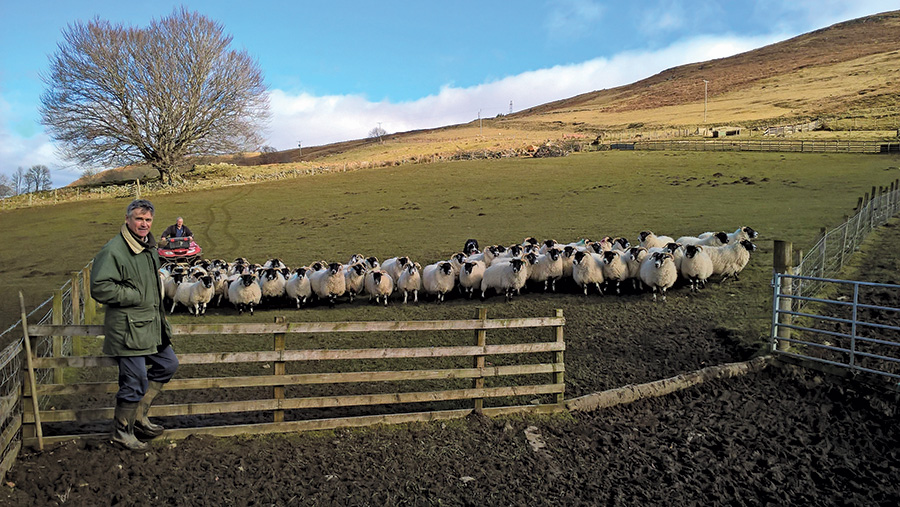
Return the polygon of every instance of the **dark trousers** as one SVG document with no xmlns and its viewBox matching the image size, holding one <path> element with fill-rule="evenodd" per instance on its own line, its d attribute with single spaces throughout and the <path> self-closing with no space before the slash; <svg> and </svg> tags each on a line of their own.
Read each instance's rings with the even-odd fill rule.
<svg viewBox="0 0 900 507">
<path fill-rule="evenodd" d="M 179 364 L 178 360 L 171 346 L 168 346 L 163 350 L 153 354 L 144 356 L 117 356 L 118 368 L 118 380 L 119 390 L 116 395 L 116 400 L 126 402 L 137 402 L 141 400 L 146 392 L 150 381 L 166 383 L 174 376 Z"/>
</svg>

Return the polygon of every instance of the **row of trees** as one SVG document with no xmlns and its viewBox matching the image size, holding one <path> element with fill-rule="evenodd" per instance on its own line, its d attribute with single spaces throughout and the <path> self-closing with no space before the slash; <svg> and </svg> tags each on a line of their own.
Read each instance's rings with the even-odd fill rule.
<svg viewBox="0 0 900 507">
<path fill-rule="evenodd" d="M 48 167 L 44 165 L 35 165 L 28 169 L 20 167 L 10 177 L 4 174 L 0 174 L 0 198 L 10 197 L 9 196 L 52 189 L 51 173 Z"/>
</svg>

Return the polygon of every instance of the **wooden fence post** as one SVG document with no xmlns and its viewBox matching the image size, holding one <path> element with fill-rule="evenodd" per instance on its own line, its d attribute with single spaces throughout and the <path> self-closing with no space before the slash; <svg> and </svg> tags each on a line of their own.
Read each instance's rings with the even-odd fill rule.
<svg viewBox="0 0 900 507">
<path fill-rule="evenodd" d="M 482 328 L 475 331 L 475 340 L 478 347 L 486 347 L 486 330 Z M 485 365 L 485 356 L 482 354 L 474 356 L 474 367 L 482 372 Z M 474 412 L 481 415 L 483 409 L 483 400 L 482 396 L 475 399 Z M 475 318 L 482 321 L 486 320 L 487 309 L 483 307 L 477 308 Z M 474 379 L 473 387 L 476 389 L 484 389 L 484 379 L 482 375 Z"/>
<path fill-rule="evenodd" d="M 84 318 L 84 323 L 87 325 L 92 325 L 96 323 L 97 303 L 90 295 L 90 274 L 92 263 L 91 263 L 82 271 L 84 278 L 83 290 L 84 298 L 84 306 L 83 310 Z"/>
<path fill-rule="evenodd" d="M 63 296 L 61 288 L 53 291 L 52 302 L 51 324 L 56 325 L 63 324 Z M 63 336 L 52 336 L 52 356 L 58 358 L 63 356 Z M 62 368 L 54 368 L 53 372 L 54 384 L 62 384 L 64 379 Z"/>
<path fill-rule="evenodd" d="M 847 230 L 849 226 L 849 216 L 845 214 L 843 217 L 842 232 L 842 239 L 840 251 L 840 261 L 839 270 L 843 270 L 845 259 L 845 253 L 847 249 Z"/>
<path fill-rule="evenodd" d="M 820 234 L 821 238 L 820 243 L 820 272 L 819 276 L 822 278 L 825 278 L 827 273 L 825 272 L 827 257 L 826 258 L 827 244 L 827 228 L 823 226 L 820 230 Z"/>
<path fill-rule="evenodd" d="M 564 351 L 560 351 L 555 352 L 555 364 L 561 370 L 554 372 L 554 384 L 564 384 Z M 563 326 L 555 326 L 555 338 L 557 343 L 564 343 L 564 335 Z M 556 403 L 562 405 L 564 402 L 564 391 L 556 394 Z M 556 309 L 556 317 L 563 317 L 563 309 Z"/>
<path fill-rule="evenodd" d="M 37 396 L 37 385 L 33 362 L 33 358 L 31 344 L 31 339 L 28 332 L 27 314 L 23 294 L 19 290 L 19 296 L 21 311 L 21 318 L 26 356 L 26 379 L 30 386 L 31 402 L 31 407 L 35 421 L 33 431 L 37 438 L 38 445 L 38 449 L 42 451 L 44 447 L 39 404 Z M 23 436 L 29 436 L 29 432 L 25 432 L 23 426 Z"/>
<path fill-rule="evenodd" d="M 273 371 L 274 375 L 285 375 L 285 363 L 283 356 L 285 349 L 285 332 L 274 333 L 274 348 L 275 352 L 279 353 L 281 360 L 275 361 Z M 281 407 L 285 398 L 285 385 L 273 386 L 273 398 L 276 400 L 277 406 Z M 284 422 L 284 411 L 280 409 L 273 412 L 273 422 Z M 273 319 L 276 324 L 285 324 L 285 316 L 278 316 Z"/>
<path fill-rule="evenodd" d="M 776 274 L 793 274 L 792 243 L 775 239 L 774 246 L 774 250 L 773 267 Z M 776 334 L 777 344 L 772 344 L 777 346 L 777 350 L 787 350 L 789 347 L 789 342 L 785 340 L 790 339 L 791 329 L 778 324 L 790 325 L 792 322 L 792 316 L 788 314 L 779 314 L 774 317 L 773 321 L 776 326 Z M 789 312 L 792 308 L 792 300 L 788 297 L 778 298 L 777 305 L 778 312 Z M 784 295 L 789 296 L 793 293 L 791 280 L 783 280 L 780 286 L 780 293 Z"/>
<path fill-rule="evenodd" d="M 96 309 L 96 303 L 90 295 L 90 269 L 83 269 L 80 273 L 82 276 L 82 296 L 83 302 L 82 306 L 83 322 L 86 325 L 90 325 L 94 324 Z"/>
<path fill-rule="evenodd" d="M 81 301 L 82 279 L 81 272 L 77 272 L 73 274 L 71 282 L 70 299 L 71 299 L 72 325 L 79 325 L 83 323 L 81 319 Z M 84 338 L 81 336 L 73 336 L 73 355 L 78 356 L 84 355 L 84 348 L 83 344 Z"/>
</svg>

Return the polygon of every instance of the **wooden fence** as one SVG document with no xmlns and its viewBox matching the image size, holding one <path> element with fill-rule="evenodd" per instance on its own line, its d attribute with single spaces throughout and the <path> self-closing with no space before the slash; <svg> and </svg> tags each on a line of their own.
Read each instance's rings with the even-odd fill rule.
<svg viewBox="0 0 900 507">
<path fill-rule="evenodd" d="M 225 414 L 270 413 L 270 422 L 246 424 L 224 424 L 166 429 L 163 438 L 176 439 L 198 434 L 225 436 L 365 426 L 377 423 L 399 423 L 464 417 L 473 411 L 493 415 L 520 412 L 554 412 L 564 410 L 564 318 L 560 309 L 551 317 L 489 319 L 481 307 L 473 320 L 384 322 L 285 322 L 283 316 L 270 323 L 172 325 L 180 343 L 196 337 L 220 336 L 273 337 L 270 350 L 178 354 L 182 369 L 191 365 L 231 366 L 238 364 L 269 370 L 268 374 L 238 376 L 186 378 L 179 374 L 165 386 L 166 399 L 179 398 L 186 391 L 245 388 L 265 389 L 268 394 L 262 398 L 237 401 L 216 401 L 214 393 L 194 401 L 152 407 L 149 416 L 170 418 Z M 107 438 L 108 431 L 44 436 L 43 425 L 64 422 L 63 429 L 79 424 L 108 422 L 113 416 L 114 407 L 59 408 L 72 399 L 102 399 L 110 405 L 118 388 L 116 381 L 84 382 L 88 369 L 111 368 L 114 376 L 115 359 L 107 356 L 32 357 L 28 368 L 61 372 L 43 376 L 53 383 L 26 382 L 24 393 L 23 444 L 37 447 L 74 438 Z M 422 347 L 339 349 L 286 349 L 286 338 L 302 343 L 306 335 L 325 333 L 402 333 L 413 331 L 433 333 L 474 331 L 471 343 Z M 96 337 L 102 335 L 102 325 L 51 325 L 26 325 L 27 337 L 74 336 Z M 488 344 L 488 331 L 514 330 L 514 341 L 522 336 L 521 328 L 549 328 L 553 331 L 548 341 L 510 342 L 508 334 L 502 343 Z M 321 409 L 399 405 L 406 412 L 330 417 Z M 365 386 L 386 383 L 405 387 L 401 392 L 329 394 L 327 389 L 343 383 Z M 349 365 L 332 372 L 288 373 L 316 363 Z M 409 410 L 405 407 L 446 402 L 465 403 L 467 408 Z M 471 367 L 427 368 L 429 361 L 446 362 L 449 357 L 461 362 L 471 358 Z M 366 360 L 384 362 L 387 368 L 374 371 L 346 371 Z M 317 409 L 326 416 L 292 421 L 291 411 Z M 421 380 L 447 386 L 436 390 L 413 390 Z M 325 391 L 315 396 L 303 395 L 302 390 L 325 384 Z M 509 400 L 524 396 L 531 398 L 526 404 L 509 404 Z M 60 401 L 37 404 L 35 397 Z M 410 363 L 425 364 L 425 368 L 407 368 Z M 297 391 L 300 396 L 286 396 L 286 389 Z M 547 376 L 547 382 L 535 381 L 534 376 Z M 500 405 L 485 407 L 486 398 Z M 469 387 L 459 388 L 460 381 L 469 383 Z M 499 384 L 486 387 L 485 380 Z M 541 395 L 551 401 L 540 402 Z M 64 382 L 72 377 L 80 381 Z M 27 377 L 35 378 L 32 370 Z"/>
</svg>

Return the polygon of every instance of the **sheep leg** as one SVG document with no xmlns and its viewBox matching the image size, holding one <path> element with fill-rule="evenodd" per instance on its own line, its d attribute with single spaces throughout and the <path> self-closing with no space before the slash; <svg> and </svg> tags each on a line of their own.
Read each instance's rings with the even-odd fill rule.
<svg viewBox="0 0 900 507">
<path fill-rule="evenodd" d="M 250 315 L 252 316 L 254 312 L 254 303 L 251 302 L 249 305 L 249 307 Z"/>
<path fill-rule="evenodd" d="M 177 303 L 174 301 L 173 300 L 172 306 L 170 310 L 170 314 L 173 314 L 174 312 L 175 307 Z"/>
</svg>

